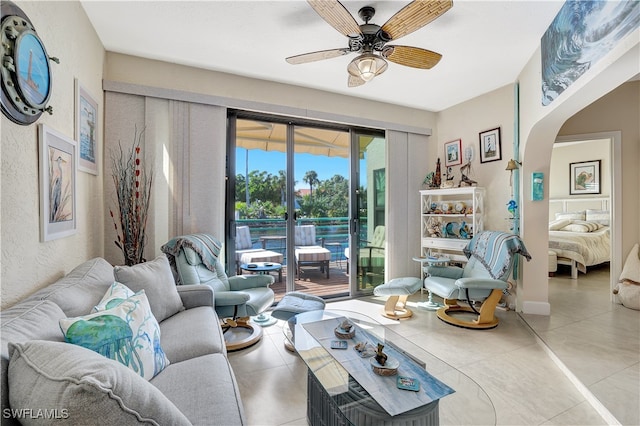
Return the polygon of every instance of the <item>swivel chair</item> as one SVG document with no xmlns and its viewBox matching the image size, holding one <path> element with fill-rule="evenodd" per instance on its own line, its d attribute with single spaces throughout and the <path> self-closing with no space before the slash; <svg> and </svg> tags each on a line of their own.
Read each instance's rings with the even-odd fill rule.
<svg viewBox="0 0 640 426">
<path fill-rule="evenodd" d="M 451 325 L 473 329 L 488 329 L 496 327 L 499 321 L 494 315 L 496 307 L 508 285 L 507 281 L 510 275 L 515 255 L 520 254 L 528 260 L 531 258 L 519 236 L 503 232 L 491 231 L 485 231 L 476 234 L 463 251 L 469 260 L 463 268 L 452 266 L 430 266 L 426 268 L 427 276 L 424 281 L 425 288 L 444 299 L 444 306 L 437 311 L 438 318 Z M 475 315 L 475 319 L 469 321 L 463 318 L 469 315 L 464 313 L 471 313 Z M 475 302 L 481 302 L 480 308 L 476 309 Z M 459 305 L 459 301 L 464 301 L 468 305 Z M 458 316 L 453 313 L 463 313 Z"/>
<path fill-rule="evenodd" d="M 211 286 L 214 291 L 214 305 L 217 315 L 223 319 L 222 326 L 225 332 L 230 328 L 243 327 L 252 331 L 249 341 L 242 341 L 231 345 L 227 344 L 227 349 L 231 350 L 240 349 L 256 342 L 262 336 L 261 327 L 253 327 L 249 322 L 249 317 L 258 315 L 266 310 L 273 304 L 275 297 L 273 290 L 268 287 L 275 281 L 271 275 L 245 275 L 228 277 L 218 257 L 221 244 L 213 237 L 207 234 L 194 234 L 178 237 L 173 239 L 161 248 L 167 255 L 174 272 L 177 284 L 202 284 Z"/>
</svg>

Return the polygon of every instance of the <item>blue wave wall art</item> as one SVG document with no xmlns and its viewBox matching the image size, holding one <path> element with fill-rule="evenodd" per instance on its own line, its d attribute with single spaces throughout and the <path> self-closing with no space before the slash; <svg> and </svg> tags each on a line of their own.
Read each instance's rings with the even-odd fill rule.
<svg viewBox="0 0 640 426">
<path fill-rule="evenodd" d="M 605 55 L 626 35 L 638 28 L 640 20 L 640 2 L 636 0 L 614 1 L 570 0 L 565 3 L 541 39 L 542 85 L 542 105 L 548 105 L 590 68 L 594 64 Z"/>
</svg>

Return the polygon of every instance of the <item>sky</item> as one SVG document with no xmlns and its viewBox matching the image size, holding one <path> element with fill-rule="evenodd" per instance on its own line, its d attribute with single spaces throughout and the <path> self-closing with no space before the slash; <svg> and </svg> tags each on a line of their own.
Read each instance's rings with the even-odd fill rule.
<svg viewBox="0 0 640 426">
<path fill-rule="evenodd" d="M 295 155 L 294 173 L 296 182 L 295 189 L 308 188 L 308 184 L 304 182 L 303 178 L 307 171 L 314 170 L 318 175 L 318 180 L 327 180 L 337 174 L 349 178 L 349 159 L 340 157 L 328 157 L 320 155 L 315 155 L 299 153 Z M 285 153 L 272 151 L 267 152 L 262 150 L 254 149 L 249 151 L 249 164 L 248 171 L 259 170 L 263 170 L 276 176 L 278 175 L 278 170 L 286 170 L 286 158 Z M 247 150 L 243 148 L 236 148 L 236 174 L 245 174 L 246 156 Z"/>
</svg>

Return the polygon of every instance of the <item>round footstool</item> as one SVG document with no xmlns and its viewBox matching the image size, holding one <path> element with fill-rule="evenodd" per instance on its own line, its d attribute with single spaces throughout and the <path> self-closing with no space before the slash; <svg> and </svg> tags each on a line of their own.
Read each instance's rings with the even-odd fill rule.
<svg viewBox="0 0 640 426">
<path fill-rule="evenodd" d="M 414 277 L 394 278 L 386 283 L 378 286 L 374 288 L 374 295 L 379 296 L 389 296 L 383 310 L 382 315 L 388 318 L 399 320 L 409 318 L 413 315 L 412 311 L 406 307 L 406 302 L 408 297 L 418 291 L 422 286 L 422 279 Z"/>
<path fill-rule="evenodd" d="M 285 294 L 285 295 L 276 306 L 271 313 L 272 317 L 286 321 L 293 322 L 293 324 L 289 324 L 289 329 L 293 331 L 295 322 L 295 314 L 317 310 L 324 310 L 326 303 L 322 298 L 304 293 L 295 291 Z M 291 337 L 285 340 L 284 344 L 287 349 L 293 352 L 295 351 L 291 341 L 293 341 L 293 336 L 289 336 Z"/>
</svg>

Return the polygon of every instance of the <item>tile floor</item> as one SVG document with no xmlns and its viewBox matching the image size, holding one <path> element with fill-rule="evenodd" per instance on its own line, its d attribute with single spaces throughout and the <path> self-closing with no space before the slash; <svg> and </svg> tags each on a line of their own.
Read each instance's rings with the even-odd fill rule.
<svg viewBox="0 0 640 426">
<path fill-rule="evenodd" d="M 387 321 L 394 330 L 461 371 L 477 382 L 491 398 L 496 410 L 496 424 L 502 425 L 600 425 L 617 422 L 611 417 L 601 416 L 589 401 L 589 392 L 582 390 L 565 374 L 566 368 L 554 360 L 554 354 L 576 368 L 575 375 L 584 379 L 587 388 L 604 399 L 618 396 L 623 389 L 638 385 L 638 311 L 618 308 L 598 299 L 598 308 L 584 312 L 588 297 L 582 294 L 566 296 L 567 285 L 597 288 L 595 284 L 590 285 L 581 277 L 578 284 L 564 278 L 552 279 L 550 294 L 566 301 L 557 303 L 552 299 L 552 317 L 526 318 L 539 335 L 549 343 L 555 352 L 551 353 L 521 316 L 512 311 L 499 311 L 500 325 L 492 330 L 467 330 L 448 325 L 437 319 L 434 313 L 417 307 L 416 302 L 426 301 L 426 293 L 413 295 L 409 300 L 415 314 L 412 319 L 399 322 L 387 320 L 378 314 L 384 303 L 384 298 L 371 297 L 328 303 L 327 308 L 343 309 L 361 312 L 381 322 Z M 296 355 L 285 350 L 283 346 L 282 321 L 264 329 L 264 338 L 252 347 L 229 355 L 238 381 L 249 425 L 306 425 L 306 366 Z M 636 410 L 635 423 L 633 414 L 623 414 L 621 424 L 637 424 L 637 404 L 628 398 L 621 398 L 623 408 L 618 413 Z M 618 353 L 610 350 L 616 337 L 627 337 L 635 331 L 635 343 Z M 596 351 L 596 361 L 585 356 L 590 349 Z M 450 419 L 441 417 L 441 424 L 460 424 Z M 614 329 L 613 322 L 619 320 L 626 324 Z M 588 336 L 598 335 L 597 344 Z M 579 341 L 580 336 L 592 342 Z"/>
<path fill-rule="evenodd" d="M 640 425 L 640 312 L 609 302 L 609 271 L 608 267 L 590 269 L 587 275 L 580 274 L 578 280 L 572 280 L 568 271 L 562 271 L 550 280 L 549 295 L 552 311 L 549 317 L 525 315 L 523 317 L 575 378 L 597 399 L 596 403 L 601 403 L 622 425 Z"/>
</svg>

